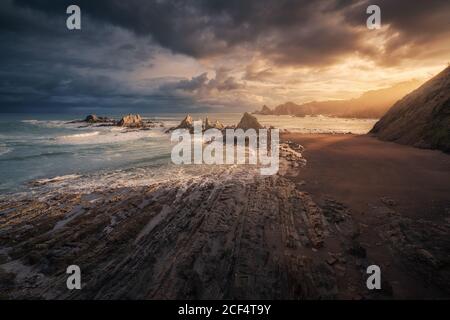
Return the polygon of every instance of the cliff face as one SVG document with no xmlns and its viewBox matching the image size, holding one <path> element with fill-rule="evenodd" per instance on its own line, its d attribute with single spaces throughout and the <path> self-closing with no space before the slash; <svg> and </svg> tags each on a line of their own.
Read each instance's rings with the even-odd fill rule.
<svg viewBox="0 0 450 320">
<path fill-rule="evenodd" d="M 396 84 L 391 87 L 375 90 L 365 92 L 358 98 L 346 100 L 338 100 L 318 101 L 308 102 L 300 105 L 292 102 L 287 102 L 277 106 L 272 110 L 265 106 L 255 114 L 272 115 L 293 115 L 302 117 L 308 115 L 325 115 L 338 117 L 365 118 L 379 118 L 383 116 L 395 102 L 419 86 L 420 82 L 416 80 L 412 80 Z"/>
<path fill-rule="evenodd" d="M 382 140 L 393 141 L 403 144 L 412 145 L 417 147 L 439 149 L 445 152 L 450 152 L 450 66 L 444 70 L 433 78 L 394 104 L 390 110 L 377 122 L 371 132 Z"/>
</svg>

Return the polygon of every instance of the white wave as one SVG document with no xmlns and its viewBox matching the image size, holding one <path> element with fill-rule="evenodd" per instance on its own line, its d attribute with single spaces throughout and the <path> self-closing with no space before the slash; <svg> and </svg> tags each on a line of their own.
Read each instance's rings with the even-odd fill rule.
<svg viewBox="0 0 450 320">
<path fill-rule="evenodd" d="M 99 135 L 100 134 L 99 130 L 94 132 L 90 132 L 77 134 L 60 136 L 53 139 L 54 140 L 58 143 L 65 144 L 89 144 L 98 143 L 93 139 L 92 138 Z"/>
<path fill-rule="evenodd" d="M 50 128 L 57 128 L 70 127 L 74 127 L 77 125 L 73 124 L 67 122 L 69 121 L 57 120 L 38 120 L 33 119 L 29 120 L 22 120 L 21 122 L 33 125 Z"/>
<path fill-rule="evenodd" d="M 70 175 L 57 176 L 52 178 L 48 178 L 40 179 L 33 181 L 32 184 L 39 185 L 44 185 L 50 183 L 61 182 L 63 181 L 76 179 L 81 177 L 80 175 L 74 174 L 68 174 Z"/>
<path fill-rule="evenodd" d="M 81 139 L 88 137 L 90 137 L 95 136 L 100 134 L 99 130 L 94 132 L 90 132 L 77 134 L 61 136 L 56 139 L 59 139 L 64 140 Z"/>
<path fill-rule="evenodd" d="M 0 145 L 0 156 L 1 156 L 8 153 L 12 151 L 12 149 L 7 147 L 6 145 Z"/>
<path fill-rule="evenodd" d="M 57 143 L 66 144 L 101 144 L 118 143 L 131 141 L 138 140 L 151 137 L 159 137 L 163 138 L 165 136 L 163 130 L 156 129 L 148 130 L 129 130 L 122 128 L 119 129 L 115 128 L 108 128 L 110 129 L 91 132 L 62 136 L 57 137 L 54 139 Z"/>
</svg>

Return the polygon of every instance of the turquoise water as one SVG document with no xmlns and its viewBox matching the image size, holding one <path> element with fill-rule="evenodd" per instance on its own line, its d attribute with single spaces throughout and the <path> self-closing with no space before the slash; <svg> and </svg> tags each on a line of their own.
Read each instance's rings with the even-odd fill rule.
<svg viewBox="0 0 450 320">
<path fill-rule="evenodd" d="M 62 177 L 69 175 L 84 175 L 93 173 L 140 168 L 156 168 L 170 164 L 170 136 L 164 131 L 178 124 L 185 114 L 152 115 L 152 114 L 142 116 L 161 122 L 164 126 L 145 131 L 131 131 L 115 127 L 104 127 L 92 126 L 79 128 L 81 124 L 72 124 L 67 121 L 84 118 L 80 115 L 42 115 L 23 115 L 1 114 L 0 125 L 0 193 L 7 193 L 27 188 L 27 183 L 40 179 Z M 372 127 L 376 120 L 342 119 L 319 117 L 296 118 L 287 116 L 258 116 L 259 121 L 264 124 L 299 132 L 342 132 L 365 133 Z M 237 124 L 242 114 L 208 114 L 211 121 L 218 119 L 226 125 Z M 194 120 L 204 118 L 205 114 L 193 114 Z"/>
</svg>

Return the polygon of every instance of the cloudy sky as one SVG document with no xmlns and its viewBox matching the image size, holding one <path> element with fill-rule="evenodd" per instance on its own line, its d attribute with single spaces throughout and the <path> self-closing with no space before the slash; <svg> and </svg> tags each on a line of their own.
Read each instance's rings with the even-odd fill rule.
<svg viewBox="0 0 450 320">
<path fill-rule="evenodd" d="M 80 1 L 32 0 L 2 0 L 0 4 L 0 112 L 119 112 L 132 111 L 149 112 L 202 111 L 233 112 L 258 108 L 264 104 L 271 106 L 290 101 L 299 103 L 314 100 L 345 99 L 357 96 L 367 90 L 385 87 L 414 78 L 424 80 L 443 69 L 450 61 L 450 0 L 409 1 L 403 0 L 356 1 L 340 0 L 313 1 L 309 0 L 200 0 L 194 1 L 168 0 L 142 1 L 138 0 Z M 66 9 L 71 3 L 81 7 L 81 30 L 69 31 L 66 27 Z M 381 29 L 369 30 L 366 26 L 366 9 L 371 3 L 381 7 Z"/>
</svg>

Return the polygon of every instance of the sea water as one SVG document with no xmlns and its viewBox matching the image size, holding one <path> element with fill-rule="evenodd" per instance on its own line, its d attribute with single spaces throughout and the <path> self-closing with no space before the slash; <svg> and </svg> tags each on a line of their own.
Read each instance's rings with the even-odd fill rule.
<svg viewBox="0 0 450 320">
<path fill-rule="evenodd" d="M 163 126 L 157 126 L 149 130 L 136 130 L 107 126 L 87 126 L 82 123 L 70 123 L 70 121 L 84 118 L 80 115 L 58 114 L 45 115 L 2 114 L 0 120 L 0 194 L 4 194 L 29 189 L 30 183 L 56 182 L 70 184 L 71 180 L 83 177 L 82 184 L 97 183 L 109 184 L 123 182 L 137 183 L 138 180 L 144 183 L 149 179 L 157 179 L 164 176 L 164 168 L 171 166 L 170 156 L 172 144 L 166 130 L 177 125 L 186 114 L 143 114 L 144 118 L 161 122 Z M 346 133 L 363 134 L 368 132 L 377 120 L 373 119 L 346 119 L 321 116 L 310 117 L 268 116 L 257 115 L 258 120 L 264 125 L 271 125 L 277 128 L 302 133 Z M 211 114 L 207 115 L 211 121 L 219 120 L 226 125 L 237 124 L 242 116 L 241 113 Z M 207 114 L 192 114 L 194 120 L 203 119 Z M 118 115 L 108 115 L 119 119 Z"/>
</svg>

